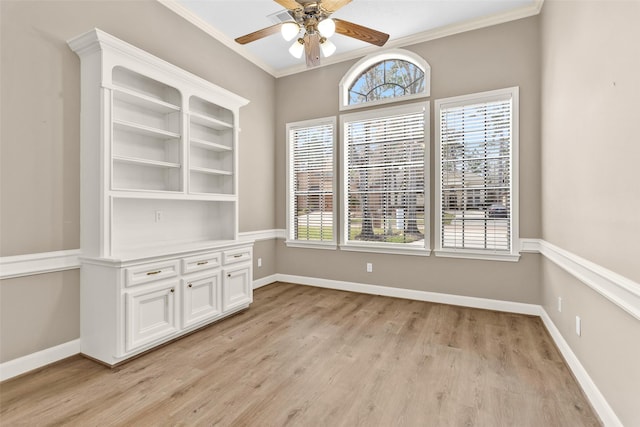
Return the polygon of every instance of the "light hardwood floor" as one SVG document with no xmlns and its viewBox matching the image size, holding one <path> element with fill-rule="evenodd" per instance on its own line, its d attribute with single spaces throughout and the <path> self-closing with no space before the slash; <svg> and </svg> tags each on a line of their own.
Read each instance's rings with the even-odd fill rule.
<svg viewBox="0 0 640 427">
<path fill-rule="evenodd" d="M 255 301 L 250 309 L 112 370 L 78 356 L 0 385 L 0 425 L 61 425 L 100 426 L 104 425 L 373 426 L 590 426 L 600 424 L 542 324 L 540 318 L 475 309 L 367 295 L 281 283 L 276 283 L 255 291 Z"/>
</svg>

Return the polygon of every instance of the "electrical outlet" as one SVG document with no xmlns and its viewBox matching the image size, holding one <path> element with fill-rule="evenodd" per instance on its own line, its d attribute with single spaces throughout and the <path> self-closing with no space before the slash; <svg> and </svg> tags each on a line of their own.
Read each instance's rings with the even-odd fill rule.
<svg viewBox="0 0 640 427">
<path fill-rule="evenodd" d="M 581 336 L 581 318 L 578 316 L 576 316 L 576 332 L 577 336 Z"/>
<path fill-rule="evenodd" d="M 558 312 L 562 312 L 562 297 L 558 297 L 558 307 L 557 305 Z"/>
<path fill-rule="evenodd" d="M 259 258 L 257 260 L 257 265 L 259 268 L 262 267 L 262 260 L 263 259 Z"/>
<path fill-rule="evenodd" d="M 161 211 L 155 211 L 155 222 L 159 222 L 162 221 L 163 216 L 163 212 Z"/>
<path fill-rule="evenodd" d="M 366 271 L 370 273 L 374 270 L 373 269 L 372 263 L 367 263 L 366 266 Z"/>
</svg>

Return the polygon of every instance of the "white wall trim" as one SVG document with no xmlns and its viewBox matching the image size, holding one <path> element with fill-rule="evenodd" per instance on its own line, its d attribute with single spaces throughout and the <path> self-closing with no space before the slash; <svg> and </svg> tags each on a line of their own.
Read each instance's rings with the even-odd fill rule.
<svg viewBox="0 0 640 427">
<path fill-rule="evenodd" d="M 186 7 L 175 0 L 156 0 L 161 4 L 183 18 L 187 21 L 201 30 L 233 51 L 251 62 L 272 76 L 276 76 L 277 72 L 275 69 L 245 48 L 205 21 Z"/>
<path fill-rule="evenodd" d="M 530 315 L 539 315 L 540 306 L 532 304 L 472 297 L 392 287 L 359 283 L 283 274 L 276 274 L 268 277 L 270 280 L 331 289 L 408 299 L 461 306 Z"/>
<path fill-rule="evenodd" d="M 81 253 L 80 249 L 46 252 L 12 256 L 0 257 L 0 279 L 6 279 L 25 276 L 55 272 L 80 268 L 80 261 Z M 239 240 L 256 240 L 284 239 L 286 234 L 284 229 L 269 229 L 246 232 L 239 232 Z"/>
<path fill-rule="evenodd" d="M 0 257 L 0 279 L 5 279 L 31 275 L 74 269 L 79 268 L 80 264 L 79 260 L 80 252 L 79 248 L 73 250 L 69 250 L 39 253 L 4 257 Z"/>
<path fill-rule="evenodd" d="M 535 0 L 535 2 L 516 9 L 485 17 L 478 18 L 459 23 L 453 24 L 405 37 L 389 41 L 384 48 L 400 48 L 473 30 L 500 24 L 536 15 L 540 13 L 544 0 Z M 309 70 L 304 63 L 277 70 L 225 35 L 220 31 L 175 0 L 156 0 L 161 4 L 169 9 L 229 48 L 276 78 L 303 72 Z M 379 52 L 380 48 L 375 46 L 371 46 L 342 54 L 335 55 L 330 58 L 323 59 L 321 67 L 365 56 L 371 53 Z"/>
<path fill-rule="evenodd" d="M 281 239 L 285 239 L 286 233 L 284 229 L 268 229 L 266 230 L 261 230 L 245 232 L 239 232 L 238 235 L 240 240 L 252 240 L 257 241 L 262 240 Z"/>
<path fill-rule="evenodd" d="M 633 281 L 601 266 L 543 240 L 540 240 L 539 252 L 544 256 L 585 284 L 593 289 L 640 321 L 640 283 Z"/>
<path fill-rule="evenodd" d="M 534 238 L 520 238 L 520 252 L 533 253 L 540 253 L 540 239 Z"/>
<path fill-rule="evenodd" d="M 605 426 L 624 426 L 621 422 L 585 369 L 548 314 L 544 308 L 540 307 L 540 316 L 545 326 L 583 390 L 589 401 Z"/>
<path fill-rule="evenodd" d="M 6 380 L 30 371 L 34 370 L 63 359 L 80 353 L 80 340 L 77 339 L 21 357 L 0 364 L 0 381 Z"/>
<path fill-rule="evenodd" d="M 272 283 L 279 281 L 278 276 L 277 274 L 272 274 L 274 275 L 267 276 L 253 281 L 253 288 L 254 290 Z"/>
</svg>

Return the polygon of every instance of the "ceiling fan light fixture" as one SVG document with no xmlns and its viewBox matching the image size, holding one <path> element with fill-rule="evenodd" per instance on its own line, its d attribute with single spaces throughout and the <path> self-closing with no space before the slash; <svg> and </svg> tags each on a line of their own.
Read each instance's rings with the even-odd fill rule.
<svg viewBox="0 0 640 427">
<path fill-rule="evenodd" d="M 281 25 L 281 33 L 284 39 L 287 41 L 294 39 L 299 32 L 300 28 L 298 24 L 290 21 L 291 22 L 286 22 Z"/>
<path fill-rule="evenodd" d="M 324 57 L 328 57 L 332 55 L 336 50 L 336 46 L 329 40 L 325 38 L 327 37 L 323 37 L 320 41 L 320 46 L 322 53 Z"/>
<path fill-rule="evenodd" d="M 294 57 L 298 59 L 300 59 L 301 58 L 304 51 L 304 41 L 302 38 L 298 38 L 289 49 L 289 53 Z"/>
<path fill-rule="evenodd" d="M 334 20 L 330 18 L 325 18 L 325 19 L 319 22 L 317 27 L 319 32 L 323 35 L 322 36 L 327 38 L 332 36 L 335 33 L 336 25 Z"/>
</svg>

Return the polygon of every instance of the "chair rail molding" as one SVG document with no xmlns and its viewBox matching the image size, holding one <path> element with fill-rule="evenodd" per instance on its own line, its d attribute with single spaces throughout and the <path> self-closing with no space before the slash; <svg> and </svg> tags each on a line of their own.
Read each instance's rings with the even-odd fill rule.
<svg viewBox="0 0 640 427">
<path fill-rule="evenodd" d="M 640 321 L 640 284 L 579 256 L 541 239 L 538 251 L 545 257 L 612 302 Z"/>
<path fill-rule="evenodd" d="M 80 249 L 75 249 L 71 250 L 67 250 L 29 254 L 13 256 L 0 257 L 0 279 L 6 279 L 31 275 L 61 271 L 75 269 L 80 267 L 79 256 L 80 258 Z"/>
</svg>

